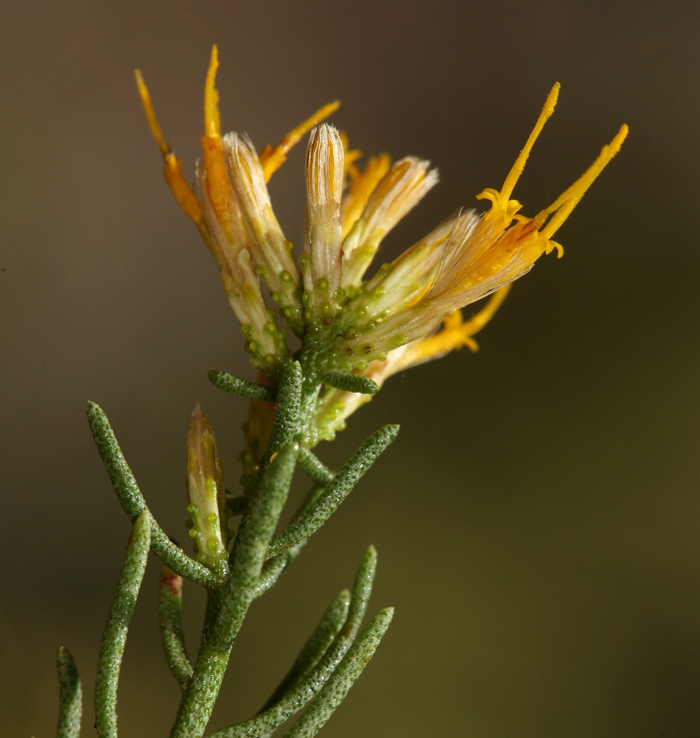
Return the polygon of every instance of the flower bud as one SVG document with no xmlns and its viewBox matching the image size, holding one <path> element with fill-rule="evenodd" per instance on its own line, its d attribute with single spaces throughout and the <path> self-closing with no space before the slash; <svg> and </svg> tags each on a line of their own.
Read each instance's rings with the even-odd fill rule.
<svg viewBox="0 0 700 738">
<path fill-rule="evenodd" d="M 226 525 L 228 515 L 226 505 L 222 468 L 217 452 L 214 434 L 198 403 L 191 417 L 187 443 L 187 482 L 189 503 L 187 509 L 190 516 L 188 522 L 189 534 L 193 541 L 197 561 L 217 571 L 225 570 L 228 558 L 226 548 L 228 541 L 228 533 Z"/>
<path fill-rule="evenodd" d="M 324 318 L 324 323 L 329 323 L 332 318 L 334 295 L 340 283 L 342 232 L 340 216 L 340 206 L 344 181 L 344 151 L 339 132 L 330 125 L 322 124 L 311 132 L 306 155 L 307 215 L 304 255 L 308 268 L 304 269 L 304 286 L 308 294 L 314 296 L 312 301 L 316 319 Z"/>
</svg>

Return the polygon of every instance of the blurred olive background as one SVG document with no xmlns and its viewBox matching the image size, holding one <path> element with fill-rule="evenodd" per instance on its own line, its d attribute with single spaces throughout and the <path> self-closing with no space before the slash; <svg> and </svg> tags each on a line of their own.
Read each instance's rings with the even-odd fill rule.
<svg viewBox="0 0 700 738">
<path fill-rule="evenodd" d="M 219 44 L 223 128 L 249 132 L 259 149 L 331 99 L 344 102 L 332 119 L 364 152 L 427 157 L 441 170 L 442 182 L 385 242 L 384 260 L 393 257 L 488 186 L 500 187 L 555 80 L 562 83 L 560 100 L 514 193 L 530 216 L 548 204 L 587 167 L 624 121 L 631 126 L 629 140 L 556 237 L 566 248 L 565 258 L 544 257 L 516 287 L 472 354 L 467 349 L 394 378 L 335 441 L 317 449 L 326 463 L 338 467 L 370 431 L 387 422 L 401 422 L 402 434 L 274 590 L 254 604 L 238 640 L 211 729 L 251 716 L 281 678 L 332 597 L 349 584 L 366 545 L 376 545 L 381 560 L 370 612 L 396 605 L 395 621 L 371 665 L 327 726 L 324 736 L 697 736 L 700 729 L 699 251 L 697 231 L 700 154 L 700 4 L 688 2 L 319 2 L 88 2 L 2 4 L 0 313 L 4 575 L 0 603 L 0 710 L 4 735 L 46 737 L 54 732 L 58 690 L 53 659 L 60 643 L 72 650 L 85 683 L 85 735 L 92 734 L 92 691 L 99 643 L 129 530 L 92 442 L 83 413 L 88 398 L 104 407 L 155 515 L 169 534 L 185 538 L 185 438 L 189 414 L 200 399 L 216 430 L 229 484 L 235 486 L 245 402 L 210 387 L 205 372 L 216 367 L 254 378 L 212 259 L 163 182 L 160 155 L 148 132 L 132 78 L 135 66 L 144 72 L 165 134 L 191 175 L 202 129 L 203 85 L 211 43 Z M 157 559 L 151 560 L 127 647 L 119 696 L 119 725 L 124 736 L 166 736 L 178 704 L 178 690 L 160 651 L 156 622 Z M 270 183 L 273 201 L 286 234 L 299 245 L 304 209 L 303 143 Z M 194 586 L 185 588 L 186 630 L 194 652 L 204 597 Z"/>
</svg>

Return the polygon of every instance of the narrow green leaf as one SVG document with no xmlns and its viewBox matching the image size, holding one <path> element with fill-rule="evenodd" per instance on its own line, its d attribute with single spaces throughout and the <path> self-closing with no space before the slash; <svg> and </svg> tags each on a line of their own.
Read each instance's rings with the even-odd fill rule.
<svg viewBox="0 0 700 738">
<path fill-rule="evenodd" d="M 96 729 L 100 738 L 117 738 L 117 722 L 116 709 L 118 678 L 129 626 L 145 571 L 150 544 L 152 519 L 150 513 L 144 511 L 136 521 L 126 551 L 125 557 L 101 645 L 95 689 L 95 703 Z"/>
<path fill-rule="evenodd" d="M 211 383 L 223 390 L 253 400 L 274 402 L 277 397 L 277 388 L 272 386 L 255 383 L 235 377 L 223 371 L 213 370 L 208 373 L 208 377 Z"/>
<path fill-rule="evenodd" d="M 192 676 L 193 670 L 187 654 L 181 617 L 182 593 L 182 578 L 163 564 L 159 584 L 159 616 L 158 620 L 162 642 L 168 664 L 173 675 L 184 691 Z"/>
<path fill-rule="evenodd" d="M 318 530 L 335 511 L 348 495 L 356 483 L 397 436 L 399 429 L 399 425 L 387 425 L 377 431 L 365 441 L 304 514 L 273 538 L 268 551 L 268 557 L 272 557 L 304 540 Z"/>
<path fill-rule="evenodd" d="M 305 644 L 289 671 L 277 688 L 260 711 L 261 713 L 266 711 L 281 700 L 287 693 L 301 682 L 318 663 L 342 628 L 347 618 L 350 602 L 350 594 L 349 590 L 343 590 L 328 607 L 316 628 Z"/>
<path fill-rule="evenodd" d="M 340 390 L 356 393 L 365 394 L 374 394 L 379 391 L 380 387 L 377 383 L 368 377 L 360 375 L 345 373 L 327 372 L 322 378 L 324 383 Z"/>
<path fill-rule="evenodd" d="M 230 559 L 230 576 L 222 590 L 215 621 L 207 631 L 207 637 L 201 648 L 192 679 L 184 694 L 175 723 L 171 732 L 171 738 L 188 738 L 202 735 L 209 720 L 223 678 L 233 642 L 249 606 L 254 598 L 269 543 L 287 497 L 296 462 L 298 447 L 291 444 L 279 451 L 269 467 L 261 485 L 251 500 L 249 507 L 240 524 Z"/>
<path fill-rule="evenodd" d="M 76 665 L 72 656 L 65 647 L 59 647 L 57 655 L 57 666 L 60 690 L 59 697 L 59 713 L 57 733 L 57 738 L 78 738 L 80 732 L 82 712 L 82 691 L 81 682 Z"/>
<path fill-rule="evenodd" d="M 296 556 L 301 547 L 295 547 L 284 552 L 273 558 L 266 560 L 264 564 L 254 592 L 254 598 L 256 599 L 273 587 Z"/>
<path fill-rule="evenodd" d="M 87 409 L 88 421 L 99 452 L 118 498 L 125 512 L 133 523 L 148 508 L 132 472 L 125 459 L 105 414 L 96 403 L 89 402 Z M 154 553 L 178 575 L 207 587 L 215 586 L 219 580 L 209 569 L 190 558 L 177 546 L 172 542 L 156 522 L 152 520 L 151 546 Z"/>
<path fill-rule="evenodd" d="M 393 617 L 394 609 L 388 608 L 381 611 L 370 621 L 356 641 L 349 650 L 326 684 L 304 714 L 286 734 L 290 738 L 311 738 L 316 735 L 345 697 L 373 656 Z"/>
<path fill-rule="evenodd" d="M 278 392 L 275 418 L 267 453 L 268 458 L 292 441 L 299 429 L 299 415 L 303 382 L 302 370 L 299 362 L 293 362 L 285 371 L 281 379 Z"/>
<path fill-rule="evenodd" d="M 375 547 L 370 545 L 364 554 L 354 583 L 347 620 L 341 636 L 353 642 L 367 609 L 372 590 L 377 567 L 378 556 Z"/>
<path fill-rule="evenodd" d="M 316 456 L 313 452 L 308 449 L 302 447 L 299 453 L 298 464 L 311 481 L 320 486 L 325 487 L 333 480 L 334 475 Z"/>
<path fill-rule="evenodd" d="M 370 546 L 363 558 L 357 574 L 351 596 L 347 617 L 343 626 L 317 664 L 303 680 L 290 690 L 281 700 L 266 711 L 251 719 L 211 734 L 208 738 L 257 738 L 273 731 L 293 715 L 303 709 L 321 690 L 345 655 L 355 639 L 366 610 L 376 570 L 377 558 L 376 550 Z"/>
</svg>

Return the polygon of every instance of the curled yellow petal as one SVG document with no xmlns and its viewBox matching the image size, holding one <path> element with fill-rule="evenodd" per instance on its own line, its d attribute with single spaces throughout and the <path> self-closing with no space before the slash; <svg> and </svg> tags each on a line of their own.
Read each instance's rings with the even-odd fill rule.
<svg viewBox="0 0 700 738">
<path fill-rule="evenodd" d="M 164 139 L 153 108 L 149 93 L 142 76 L 140 70 L 136 69 L 135 74 L 140 99 L 145 112 L 148 124 L 152 134 L 164 157 L 170 153 L 171 149 Z"/>
<path fill-rule="evenodd" d="M 213 210 L 217 220 L 231 239 L 231 233 L 229 219 L 229 208 L 228 204 L 229 196 L 226 176 L 222 141 L 219 136 L 201 136 L 201 141 L 203 152 L 203 157 L 206 173 L 206 185 Z"/>
<path fill-rule="evenodd" d="M 176 158 L 170 147 L 165 141 L 154 110 L 148 89 L 139 70 L 134 70 L 139 94 L 150 130 L 164 158 L 164 175 L 178 203 L 186 214 L 198 227 L 208 241 L 208 236 L 204 222 L 202 207 L 182 174 L 181 161 Z"/>
<path fill-rule="evenodd" d="M 177 159 L 173 153 L 170 153 L 165 156 L 165 162 L 164 175 L 178 203 L 187 216 L 201 229 L 205 228 L 203 211 L 201 205 L 189 186 L 182 173 L 181 160 Z"/>
<path fill-rule="evenodd" d="M 344 151 L 344 172 L 346 176 L 351 173 L 351 169 L 358 170 L 353 166 L 354 162 L 361 158 L 364 153 L 358 149 L 350 149 L 348 135 L 342 130 L 339 132 Z"/>
</svg>

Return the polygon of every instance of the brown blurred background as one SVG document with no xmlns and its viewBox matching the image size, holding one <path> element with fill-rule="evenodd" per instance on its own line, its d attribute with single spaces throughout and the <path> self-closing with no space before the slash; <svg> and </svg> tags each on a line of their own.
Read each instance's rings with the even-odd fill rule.
<svg viewBox="0 0 700 738">
<path fill-rule="evenodd" d="M 184 538 L 184 444 L 189 414 L 199 398 L 216 429 L 229 482 L 235 481 L 245 403 L 210 387 L 205 372 L 216 367 L 253 378 L 211 257 L 169 193 L 136 94 L 132 69 L 142 68 L 167 138 L 192 174 L 202 128 L 203 84 L 211 43 L 219 44 L 223 128 L 248 131 L 258 147 L 273 142 L 322 104 L 338 97 L 344 106 L 332 119 L 366 153 L 417 154 L 439 166 L 443 181 L 387 240 L 384 258 L 393 256 L 488 186 L 499 188 L 555 80 L 563 83 L 559 106 L 537 145 L 515 194 L 531 216 L 579 176 L 624 122 L 630 124 L 630 139 L 557 236 L 567 249 L 564 259 L 544 258 L 515 289 L 471 356 L 466 350 L 393 379 L 338 439 L 317 449 L 327 463 L 338 466 L 365 436 L 386 422 L 401 422 L 401 436 L 273 591 L 254 605 L 236 646 L 212 729 L 246 718 L 264 702 L 335 593 L 350 583 L 365 546 L 376 544 L 381 560 L 371 611 L 394 604 L 396 619 L 377 656 L 324 731 L 323 736 L 697 736 L 700 731 L 700 443 L 698 175 L 700 164 L 700 5 L 689 2 L 319 2 L 5 2 L 0 9 L 0 156 L 2 176 L 0 259 L 3 556 L 5 561 L 0 606 L 0 710 L 3 735 L 45 738 L 54 732 L 58 691 L 53 658 L 60 643 L 73 651 L 86 691 L 85 733 L 91 735 L 94 673 L 99 642 L 130 527 L 109 486 L 83 416 L 88 398 L 103 405 L 156 517 L 170 534 Z M 155 614 L 158 562 L 151 560 L 123 663 L 119 716 L 123 736 L 166 736 L 177 706 L 179 692 L 160 652 Z M 288 237 L 300 243 L 304 197 L 302 144 L 270 185 L 276 210 Z M 196 587 L 185 591 L 186 628 L 193 651 L 204 598 Z"/>
</svg>

